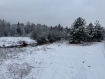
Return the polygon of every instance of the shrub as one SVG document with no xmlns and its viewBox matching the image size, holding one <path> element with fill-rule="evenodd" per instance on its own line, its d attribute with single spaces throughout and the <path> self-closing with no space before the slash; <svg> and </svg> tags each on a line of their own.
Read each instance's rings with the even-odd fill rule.
<svg viewBox="0 0 105 79">
<path fill-rule="evenodd" d="M 30 64 L 26 63 L 20 64 L 14 63 L 13 64 L 9 64 L 7 68 L 10 76 L 11 77 L 14 79 L 21 79 L 25 76 L 29 74 L 32 67 L 28 65 Z"/>
</svg>

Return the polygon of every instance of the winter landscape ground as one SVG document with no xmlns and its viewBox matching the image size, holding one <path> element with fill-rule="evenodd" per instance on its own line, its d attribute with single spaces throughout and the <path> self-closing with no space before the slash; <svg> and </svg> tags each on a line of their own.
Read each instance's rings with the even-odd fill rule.
<svg viewBox="0 0 105 79">
<path fill-rule="evenodd" d="M 105 79 L 105 43 L 104 41 L 86 45 L 84 44 L 77 45 L 75 44 L 69 44 L 68 41 L 59 41 L 51 44 L 47 44 L 33 47 L 30 46 L 21 48 L 0 48 L 0 79 Z M 0 46 L 2 47 L 4 46 L 15 45 L 13 44 L 17 45 L 19 40 L 21 40 L 20 41 L 24 39 L 28 44 L 30 43 L 34 43 L 36 42 L 32 40 L 26 37 L 27 38 L 21 37 L 14 37 L 14 39 L 11 37 L 6 37 L 4 38 L 0 38 Z M 18 39 L 18 40 L 15 39 L 19 38 Z"/>
</svg>

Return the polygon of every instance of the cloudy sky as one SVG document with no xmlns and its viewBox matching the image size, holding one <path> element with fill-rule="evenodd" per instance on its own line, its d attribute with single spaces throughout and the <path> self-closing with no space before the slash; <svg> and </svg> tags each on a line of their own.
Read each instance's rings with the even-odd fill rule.
<svg viewBox="0 0 105 79">
<path fill-rule="evenodd" d="M 72 23 L 73 23 L 75 19 L 79 17 L 83 17 L 86 20 L 87 24 L 91 22 L 93 23 L 97 20 L 99 20 L 101 25 L 104 26 L 105 26 L 105 0 L 0 0 L 0 19 L 4 19 L 9 22 L 13 23 L 22 22 L 20 23 L 25 23 L 29 21 L 35 23 L 35 24 L 39 23 L 48 25 L 49 26 L 54 26 L 60 24 L 64 26 L 66 26 L 70 27 Z"/>
</svg>

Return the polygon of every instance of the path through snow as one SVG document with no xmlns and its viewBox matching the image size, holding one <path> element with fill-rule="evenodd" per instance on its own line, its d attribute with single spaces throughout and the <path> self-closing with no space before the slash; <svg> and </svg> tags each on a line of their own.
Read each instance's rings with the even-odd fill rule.
<svg viewBox="0 0 105 79">
<path fill-rule="evenodd" d="M 18 58 L 14 59 L 10 59 L 6 61 L 5 61 L 4 65 L 8 65 L 10 63 L 23 63 L 25 62 L 31 65 L 33 68 L 29 74 L 22 79 L 105 79 L 105 59 L 103 53 L 105 50 L 103 47 L 104 43 L 99 43 L 88 46 L 73 45 L 69 44 L 66 42 L 60 42 L 62 43 L 58 43 L 48 44 L 44 45 L 35 47 L 30 47 L 24 48 L 25 51 L 21 53 L 18 54 Z M 7 78 L 5 79 L 9 79 L 9 78 L 5 77 Z M 11 77 L 10 79 L 13 79 Z M 6 72 L 5 70 L 4 72 Z"/>
</svg>

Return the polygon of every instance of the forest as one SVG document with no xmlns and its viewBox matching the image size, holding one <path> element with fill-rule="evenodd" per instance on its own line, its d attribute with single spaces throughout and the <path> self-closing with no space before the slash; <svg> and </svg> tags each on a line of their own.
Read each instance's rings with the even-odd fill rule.
<svg viewBox="0 0 105 79">
<path fill-rule="evenodd" d="M 40 24 L 36 24 L 28 22 L 26 24 L 18 22 L 17 24 L 11 24 L 11 23 L 4 20 L 5 19 L 1 20 L 0 18 L 0 37 L 27 37 L 27 36 L 37 41 L 38 44 L 49 43 L 47 42 L 51 43 L 55 41 L 61 40 L 64 39 L 62 40 L 67 40 L 70 42 L 68 43 L 78 44 L 86 42 L 99 42 L 103 40 L 104 40 L 105 36 L 105 28 L 101 26 L 101 24 L 96 19 L 95 23 L 90 22 L 89 24 L 86 24 L 85 18 L 84 20 L 82 17 L 78 17 L 71 26 L 67 27 L 63 27 L 63 26 L 59 24 L 55 26 L 49 26 Z"/>
</svg>

